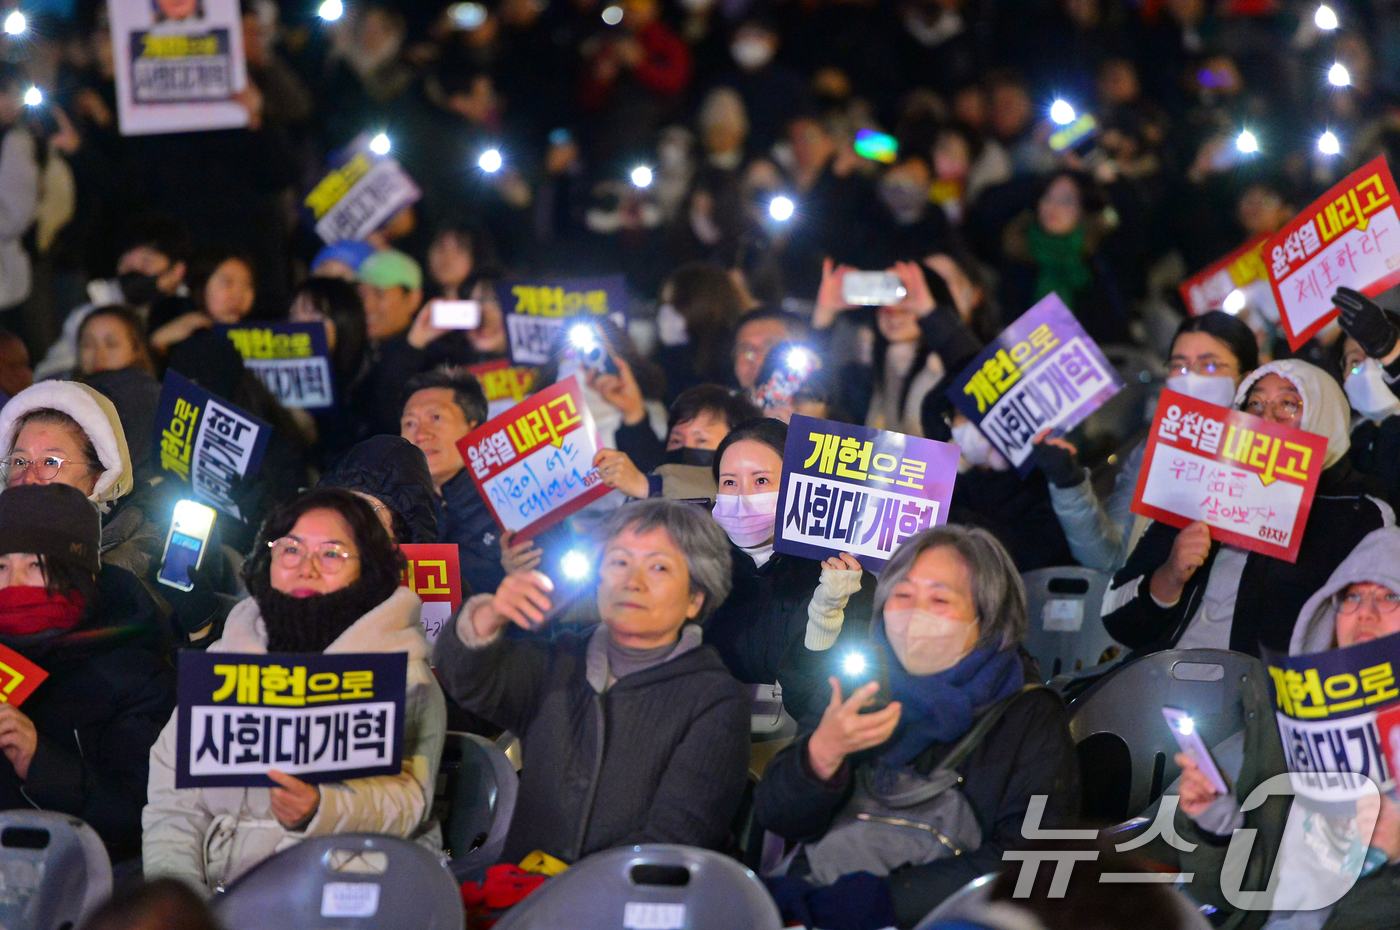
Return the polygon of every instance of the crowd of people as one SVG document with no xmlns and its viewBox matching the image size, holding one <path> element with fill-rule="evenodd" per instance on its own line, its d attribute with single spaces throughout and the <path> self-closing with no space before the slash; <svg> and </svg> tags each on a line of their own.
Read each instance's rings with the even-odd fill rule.
<svg viewBox="0 0 1400 930">
<path fill-rule="evenodd" d="M 320 7 L 243 0 L 245 128 L 149 135 L 122 133 L 106 2 L 0 3 L 0 515 L 0 643 L 49 672 L 22 708 L 0 701 L 0 790 L 5 808 L 35 807 L 79 816 L 101 836 L 124 888 L 141 878 L 191 912 L 267 858 L 311 835 L 377 831 L 444 848 L 432 807 L 447 732 L 518 737 L 521 784 L 503 862 L 542 852 L 566 865 L 618 845 L 677 842 L 752 858 L 754 836 L 782 841 L 783 869 L 764 878 L 787 919 L 834 930 L 911 926 L 1026 840 L 1024 825 L 1091 827 L 1066 702 L 1028 651 L 1027 571 L 1078 564 L 1112 579 L 1088 617 L 1118 641 L 1120 663 L 1172 648 L 1307 655 L 1400 634 L 1400 322 L 1395 295 L 1336 291 L 1338 318 L 1294 351 L 1267 307 L 1186 308 L 1176 285 L 1250 240 L 1275 232 L 1349 170 L 1400 147 L 1400 7 L 1221 0 L 1006 2 L 955 0 L 625 0 L 346 1 Z M 1024 475 L 953 405 L 948 386 L 1011 322 L 1054 293 L 1088 334 L 1149 384 L 1324 437 L 1324 466 L 1293 562 L 1221 541 L 1204 521 L 1179 528 L 1132 512 L 1152 400 L 1110 431 L 1038 434 Z M 177 788 L 176 665 L 181 652 L 408 654 L 401 772 L 316 784 L 273 770 L 270 788 Z M 607 362 L 584 364 L 565 334 L 526 378 L 532 392 L 575 378 L 592 424 L 604 497 L 528 538 L 501 528 L 457 445 L 494 410 L 473 365 L 513 361 L 502 282 L 622 275 L 627 305 L 590 323 Z M 959 473 L 941 525 L 907 534 L 878 574 L 848 552 L 821 560 L 775 551 L 775 524 L 794 414 L 956 444 Z M 1182 754 L 1175 829 L 1198 844 L 1176 862 L 1217 927 L 1384 930 L 1400 916 L 1400 810 L 1383 795 L 1348 894 L 1324 910 L 1250 912 L 1221 894 L 1229 834 L 1256 829 L 1249 868 L 1287 867 L 1285 807 L 1248 801 L 1255 786 L 1288 768 L 1266 685 L 1257 682 L 1243 749 L 1228 767 L 1228 793 Z M 187 586 L 158 582 L 176 502 L 192 493 L 162 467 L 157 407 L 171 371 L 271 426 L 262 466 L 236 481 Z M 344 149 L 378 135 L 422 193 L 361 239 L 323 243 L 301 202 Z M 284 405 L 216 327 L 256 321 L 323 324 L 333 404 L 308 410 Z M 407 543 L 456 544 L 465 602 L 430 644 L 416 593 L 400 585 Z M 798 734 L 758 772 L 750 749 L 754 708 L 779 701 Z M 1141 914 L 1090 903 L 1105 920 L 1177 926 L 1165 889 L 1143 889 Z M 886 680 L 844 687 L 836 661 L 850 647 L 876 658 Z M 883 271 L 889 297 L 852 304 L 848 284 L 856 271 Z M 480 321 L 465 330 L 440 325 L 438 301 L 475 301 Z M 1053 907 L 1038 916 L 1052 930 L 1090 925 Z M 1086 113 L 1096 128 L 1065 145 L 1062 128 Z M 593 555 L 583 581 L 560 561 L 580 549 Z"/>
</svg>

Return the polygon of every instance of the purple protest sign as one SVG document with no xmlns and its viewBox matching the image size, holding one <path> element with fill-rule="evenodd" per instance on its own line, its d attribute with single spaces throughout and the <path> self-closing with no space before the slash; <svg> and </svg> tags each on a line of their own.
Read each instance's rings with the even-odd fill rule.
<svg viewBox="0 0 1400 930">
<path fill-rule="evenodd" d="M 1006 328 L 953 382 L 947 394 L 959 411 L 976 425 L 996 449 L 1024 475 L 1032 469 L 1032 437 L 1048 427 L 1062 433 L 1075 427 L 1124 387 L 1123 380 L 1057 295 L 1048 295 Z"/>
<path fill-rule="evenodd" d="M 959 460 L 958 446 L 899 433 L 796 415 L 791 418 L 785 450 L 774 549 L 778 552 L 822 560 L 846 551 L 856 556 L 864 568 L 879 573 L 899 545 L 918 532 L 946 522 Z"/>
</svg>

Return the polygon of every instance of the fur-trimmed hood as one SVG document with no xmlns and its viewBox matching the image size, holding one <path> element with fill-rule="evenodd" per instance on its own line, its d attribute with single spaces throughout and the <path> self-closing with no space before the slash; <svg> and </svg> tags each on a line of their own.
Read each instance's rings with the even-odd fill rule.
<svg viewBox="0 0 1400 930">
<path fill-rule="evenodd" d="M 128 444 L 120 418 L 113 403 L 99 392 L 81 383 L 66 381 L 44 381 L 33 385 L 14 396 L 0 411 L 0 440 L 7 455 L 13 448 L 17 437 L 16 422 L 25 414 L 38 409 L 51 408 L 66 414 L 78 423 L 94 446 L 103 470 L 89 499 L 97 503 L 113 502 L 133 490 L 134 480 Z"/>
<path fill-rule="evenodd" d="M 1261 365 L 1242 380 L 1235 397 L 1235 407 L 1242 409 L 1251 387 L 1267 374 L 1275 374 L 1290 382 L 1303 398 L 1304 402 L 1299 428 L 1326 438 L 1328 443 L 1324 463 L 1324 467 L 1330 467 L 1343 459 L 1350 449 L 1350 406 L 1344 393 L 1335 380 L 1320 368 L 1299 359 L 1284 359 Z"/>
</svg>

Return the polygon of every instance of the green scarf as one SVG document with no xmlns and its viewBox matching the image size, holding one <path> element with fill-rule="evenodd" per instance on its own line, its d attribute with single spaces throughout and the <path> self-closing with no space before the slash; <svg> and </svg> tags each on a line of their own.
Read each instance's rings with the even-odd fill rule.
<svg viewBox="0 0 1400 930">
<path fill-rule="evenodd" d="M 1051 292 L 1057 293 L 1069 308 L 1074 309 L 1076 296 L 1092 284 L 1092 272 L 1085 260 L 1083 250 L 1085 236 L 1082 227 L 1076 227 L 1071 233 L 1060 236 L 1051 235 L 1033 223 L 1028 230 L 1028 246 L 1030 255 L 1038 270 L 1034 298 L 1037 302 Z"/>
</svg>

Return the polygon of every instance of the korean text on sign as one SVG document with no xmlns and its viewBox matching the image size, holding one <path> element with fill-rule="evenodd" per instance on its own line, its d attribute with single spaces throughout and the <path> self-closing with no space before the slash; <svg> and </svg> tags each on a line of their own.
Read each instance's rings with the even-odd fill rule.
<svg viewBox="0 0 1400 930">
<path fill-rule="evenodd" d="M 1024 474 L 1031 470 L 1032 438 L 1044 429 L 1070 430 L 1119 390 L 1124 385 L 1112 366 L 1055 294 L 1048 295 L 1007 328 L 954 382 L 948 394 L 960 411 L 977 425 L 996 450 Z"/>
<path fill-rule="evenodd" d="M 1210 524 L 1212 538 L 1294 562 L 1324 460 L 1326 438 L 1270 422 L 1243 412 L 1220 407 L 1164 390 L 1153 423 L 1132 508 L 1134 512 L 1181 527 L 1200 519 Z"/>
<path fill-rule="evenodd" d="M 183 652 L 180 656 L 176 787 L 270 786 L 265 773 L 273 768 L 313 783 L 397 773 L 401 770 L 407 655 L 400 653 L 342 654 L 248 654 Z"/>
<path fill-rule="evenodd" d="M 774 550 L 811 558 L 824 558 L 846 551 L 856 556 L 863 566 L 877 572 L 897 548 L 913 534 L 945 522 L 958 462 L 958 447 L 907 435 L 794 415 L 789 428 Z"/>
<path fill-rule="evenodd" d="M 1296 350 L 1337 315 L 1331 301 L 1338 286 L 1348 286 L 1374 295 L 1400 282 L 1400 196 L 1384 156 L 1379 156 L 1341 181 L 1267 241 L 1263 250 L 1269 275 L 1291 348 Z"/>
<path fill-rule="evenodd" d="M 512 361 L 518 365 L 541 365 L 547 363 L 556 349 L 566 322 L 575 317 L 595 318 L 607 316 L 620 323 L 626 308 L 626 281 L 619 276 L 593 278 L 581 278 L 539 283 L 509 281 L 498 285 L 498 297 L 504 314 Z"/>
<path fill-rule="evenodd" d="M 471 366 L 467 370 L 475 376 L 481 384 L 488 403 L 488 418 L 496 417 L 525 398 L 529 394 L 534 378 L 534 369 L 529 366 L 513 365 L 506 358 Z"/>
<path fill-rule="evenodd" d="M 244 360 L 245 367 L 254 372 L 283 406 L 308 409 L 322 409 L 333 405 L 333 390 L 325 328 L 321 323 L 282 323 L 262 326 L 218 327 L 236 348 Z"/>
<path fill-rule="evenodd" d="M 521 402 L 500 416 L 486 422 L 457 443 L 462 457 L 499 525 L 525 539 L 609 492 L 591 463 L 597 451 L 596 434 L 577 379 L 571 376 Z"/>
<path fill-rule="evenodd" d="M 1198 315 L 1214 310 L 1221 310 L 1232 292 L 1239 290 L 1244 294 L 1246 307 L 1258 307 L 1267 319 L 1277 321 L 1278 313 L 1264 260 L 1264 248 L 1269 237 L 1262 234 L 1181 283 L 1179 290 L 1190 315 Z"/>
<path fill-rule="evenodd" d="M 360 135 L 347 147 L 348 157 L 316 185 L 304 200 L 304 206 L 310 211 L 317 233 L 324 242 L 331 243 L 348 239 L 362 239 L 383 225 L 392 215 L 421 198 L 421 191 L 397 160 L 370 152 L 368 135 Z"/>
<path fill-rule="evenodd" d="M 270 429 L 267 424 L 226 403 L 175 372 L 167 372 L 157 408 L 155 443 L 162 470 L 175 479 L 189 483 L 195 498 L 239 519 L 242 515 L 234 499 L 234 490 L 244 478 L 256 471 L 267 445 Z"/>
<path fill-rule="evenodd" d="M 435 642 L 438 635 L 452 620 L 461 604 L 463 597 L 458 546 L 454 543 L 444 544 L 404 544 L 399 546 L 407 561 L 402 584 L 415 592 L 422 601 L 421 621 L 429 642 Z"/>
</svg>

